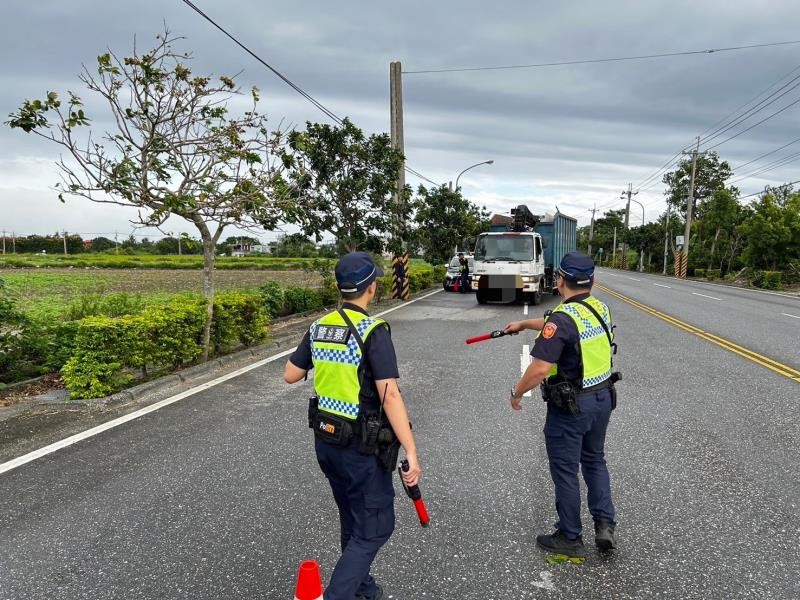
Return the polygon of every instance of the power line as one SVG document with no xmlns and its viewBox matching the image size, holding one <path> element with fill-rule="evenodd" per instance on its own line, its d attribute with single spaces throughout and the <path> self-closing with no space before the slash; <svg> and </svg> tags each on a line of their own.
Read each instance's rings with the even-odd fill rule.
<svg viewBox="0 0 800 600">
<path fill-rule="evenodd" d="M 740 196 L 738 199 L 740 200 L 751 197 L 768 193 L 768 189 L 777 189 L 768 187 L 764 190 L 743 196 Z M 785 187 L 800 183 L 800 179 L 796 181 L 788 182 L 778 186 L 778 188 Z"/>
<path fill-rule="evenodd" d="M 215 21 L 201 9 L 190 0 L 181 0 L 188 6 L 212 25 L 257 61 L 268 69 L 298 93 L 310 102 L 328 117 L 339 125 L 343 125 L 343 120 L 319 101 L 290 80 L 275 68 L 246 46 L 224 28 Z M 444 185 L 436 183 L 407 166 L 404 166 L 405 170 L 422 179 L 436 185 Z"/>
<path fill-rule="evenodd" d="M 452 68 L 444 68 L 410 71 L 403 71 L 403 74 L 423 74 L 478 71 L 522 69 L 601 63 L 642 60 L 681 56 L 705 54 L 787 45 L 800 44 L 800 40 L 787 41 L 737 46 L 702 50 L 673 52 L 643 55 L 562 61 L 543 63 L 474 67 Z"/>
<path fill-rule="evenodd" d="M 800 79 L 800 75 L 794 78 L 785 85 L 772 93 L 744 113 L 729 120 L 733 116 L 771 90 L 800 69 L 800 64 L 755 96 L 729 113 L 724 117 L 703 131 L 701 141 L 709 141 L 747 119 L 776 101 L 790 91 L 796 88 L 799 83 L 764 106 L 764 103 L 798 79 Z M 659 176 L 667 171 L 673 164 L 677 164 L 677 158 L 690 146 L 685 146 L 662 166 L 636 186 L 644 191 L 648 190 L 660 182 Z M 745 166 L 772 153 L 768 153 L 739 167 Z"/>
<path fill-rule="evenodd" d="M 781 94 L 773 98 L 773 96 L 787 87 L 796 81 L 800 79 L 800 74 L 785 85 L 768 96 L 740 116 L 735 118 L 727 124 L 701 139 L 701 143 L 705 144 L 737 126 L 774 103 L 795 89 L 800 85 L 800 81 Z"/>
<path fill-rule="evenodd" d="M 699 135 L 704 136 L 710 131 L 750 104 L 772 89 L 774 87 L 799 70 L 800 70 L 800 65 L 799 65 L 784 75 L 775 82 L 763 90 L 758 94 L 752 98 L 729 113 L 724 117 L 709 127 Z"/>
<path fill-rule="evenodd" d="M 782 113 L 789 108 L 799 103 L 800 103 L 800 97 L 789 104 L 747 128 L 711 146 L 706 147 L 706 150 L 710 150 L 718 147 L 734 139 L 760 125 L 765 122 Z"/>
<path fill-rule="evenodd" d="M 741 176 L 731 183 L 736 183 L 772 171 L 785 165 L 800 159 L 800 152 L 798 152 L 774 161 L 754 170 L 748 174 Z"/>
<path fill-rule="evenodd" d="M 670 158 L 668 161 L 653 173 L 640 182 L 636 187 L 644 190 L 648 189 L 660 181 L 658 177 L 678 161 L 676 161 L 689 146 L 687 145 Z M 651 184 L 645 188 L 641 187 L 648 184 L 649 183 Z"/>
<path fill-rule="evenodd" d="M 740 165 L 738 165 L 731 170 L 735 171 L 744 167 L 756 162 L 761 159 L 771 155 L 796 143 L 800 140 L 800 138 L 796 138 L 796 139 L 778 148 L 766 153 L 761 155 L 758 157 Z"/>
</svg>

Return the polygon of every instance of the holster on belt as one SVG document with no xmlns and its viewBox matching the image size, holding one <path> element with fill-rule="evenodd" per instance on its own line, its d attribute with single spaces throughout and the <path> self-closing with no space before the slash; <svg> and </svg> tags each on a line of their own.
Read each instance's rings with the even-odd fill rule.
<svg viewBox="0 0 800 600">
<path fill-rule="evenodd" d="M 574 416 L 580 412 L 577 402 L 577 388 L 572 382 L 564 380 L 557 380 L 553 382 L 546 381 L 541 384 L 542 398 L 548 405 L 570 413 Z"/>
<path fill-rule="evenodd" d="M 401 445 L 384 413 L 373 413 L 365 416 L 362 420 L 361 426 L 362 436 L 362 444 L 359 449 L 361 453 L 375 455 L 383 469 L 390 472 L 396 469 L 399 452 Z"/>
</svg>

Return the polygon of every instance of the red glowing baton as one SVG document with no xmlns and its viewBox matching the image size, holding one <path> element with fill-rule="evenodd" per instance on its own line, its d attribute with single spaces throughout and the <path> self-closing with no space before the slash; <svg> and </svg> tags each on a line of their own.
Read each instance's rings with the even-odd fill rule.
<svg viewBox="0 0 800 600">
<path fill-rule="evenodd" d="M 502 337 L 506 335 L 514 335 L 518 332 L 507 333 L 503 330 L 497 330 L 480 335 L 466 339 L 466 344 L 470 344 L 496 338 Z"/>
<path fill-rule="evenodd" d="M 427 527 L 430 521 L 430 520 L 424 500 L 422 498 L 421 492 L 418 485 L 408 486 L 402 478 L 402 473 L 409 470 L 410 466 L 407 460 L 403 460 L 400 467 L 398 467 L 398 473 L 400 474 L 401 482 L 407 494 L 412 500 L 420 522 L 421 527 Z"/>
</svg>

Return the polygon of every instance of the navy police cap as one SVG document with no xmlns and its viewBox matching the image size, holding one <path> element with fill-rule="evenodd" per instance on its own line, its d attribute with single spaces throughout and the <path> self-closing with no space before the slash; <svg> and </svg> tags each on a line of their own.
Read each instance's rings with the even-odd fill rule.
<svg viewBox="0 0 800 600">
<path fill-rule="evenodd" d="M 344 293 L 353 293 L 365 290 L 373 280 L 384 275 L 381 268 L 373 262 L 371 257 L 365 252 L 352 252 L 342 257 L 335 266 L 335 276 L 339 290 Z"/>
<path fill-rule="evenodd" d="M 570 252 L 562 258 L 558 271 L 561 275 L 570 281 L 582 286 L 591 285 L 595 267 L 593 260 L 588 256 L 579 252 Z"/>
</svg>

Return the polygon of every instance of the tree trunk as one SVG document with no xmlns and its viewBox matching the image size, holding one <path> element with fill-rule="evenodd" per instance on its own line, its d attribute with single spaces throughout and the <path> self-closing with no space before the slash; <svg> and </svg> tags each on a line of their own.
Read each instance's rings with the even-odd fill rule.
<svg viewBox="0 0 800 600">
<path fill-rule="evenodd" d="M 203 286 L 204 296 L 207 302 L 206 317 L 203 333 L 203 345 L 202 362 L 207 362 L 210 350 L 210 335 L 213 316 L 214 298 L 214 285 L 215 251 L 215 244 L 208 231 L 205 231 L 202 237 L 204 257 L 203 278 Z"/>
<path fill-rule="evenodd" d="M 713 264 L 716 247 L 721 230 L 721 226 L 718 226 L 715 235 L 714 239 L 712 243 L 709 261 L 709 269 L 713 269 Z"/>
</svg>

